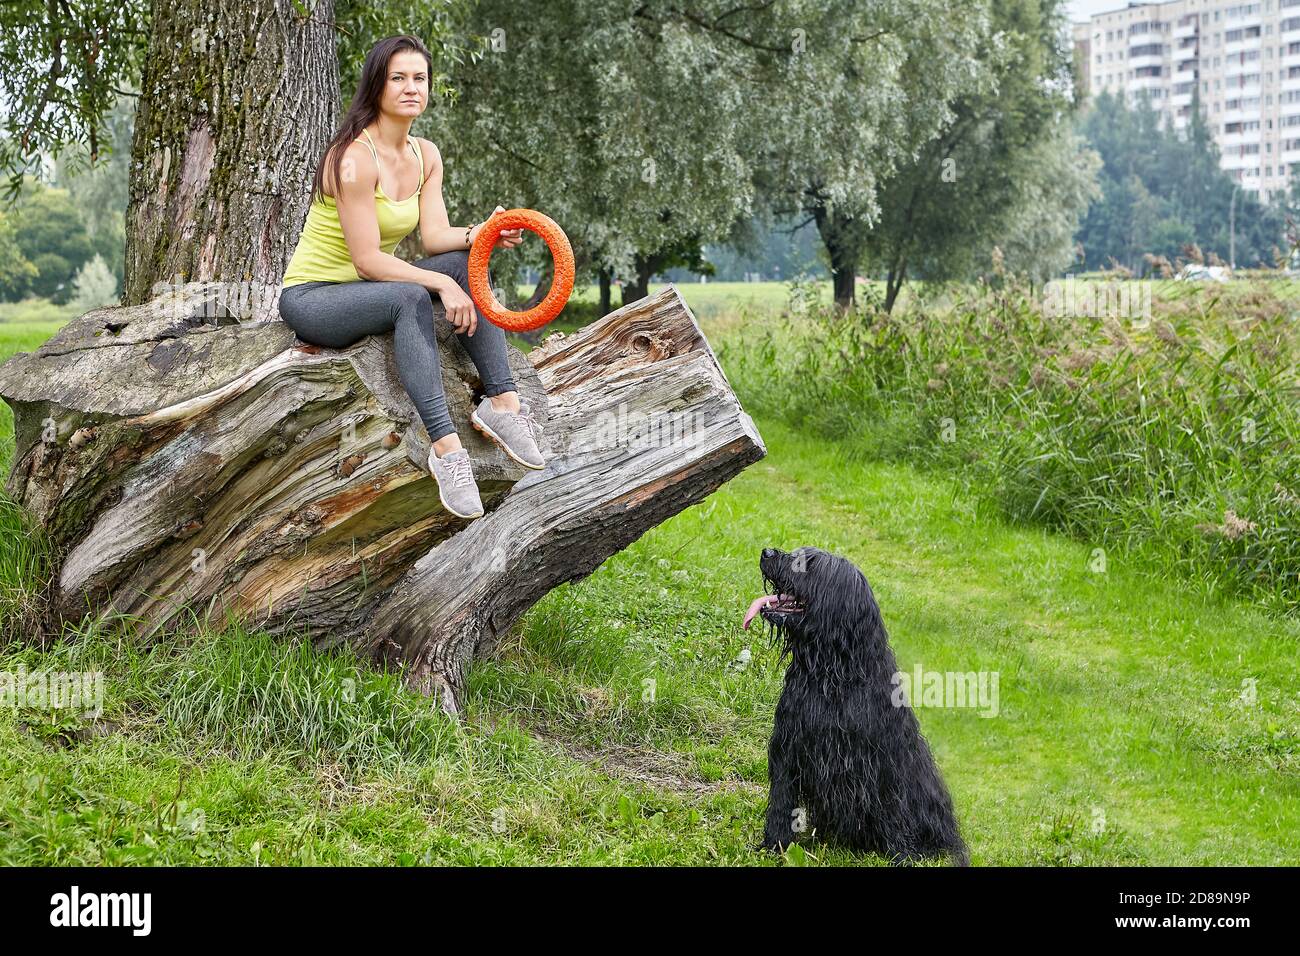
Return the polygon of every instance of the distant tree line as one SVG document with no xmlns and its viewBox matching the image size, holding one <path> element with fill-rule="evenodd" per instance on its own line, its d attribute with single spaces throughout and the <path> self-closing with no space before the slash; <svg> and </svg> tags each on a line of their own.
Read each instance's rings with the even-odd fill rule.
<svg viewBox="0 0 1300 956">
<path fill-rule="evenodd" d="M 1218 150 L 1196 102 L 1186 131 L 1173 130 L 1143 96 L 1132 102 L 1105 92 L 1094 99 L 1080 121 L 1081 133 L 1102 158 L 1100 199 L 1090 207 L 1078 235 L 1083 266 L 1091 270 L 1117 264 L 1138 273 L 1148 271 L 1152 256 L 1169 260 L 1203 257 L 1228 262 L 1235 242 L 1235 259 L 1237 266 L 1272 268 L 1287 259 L 1287 217 L 1295 215 L 1295 194 L 1270 197 L 1265 201 L 1243 188 L 1220 168 Z"/>
<path fill-rule="evenodd" d="M 105 119 L 108 136 L 100 145 L 99 163 L 90 166 L 85 144 L 71 143 L 60 157 L 47 165 L 52 166 L 47 182 L 35 174 L 35 166 L 23 178 L 23 187 L 9 204 L 0 204 L 0 301 L 15 301 L 30 297 L 45 298 L 56 304 L 91 302 L 89 308 L 114 302 L 123 279 L 124 232 L 134 100 L 121 95 Z"/>
</svg>

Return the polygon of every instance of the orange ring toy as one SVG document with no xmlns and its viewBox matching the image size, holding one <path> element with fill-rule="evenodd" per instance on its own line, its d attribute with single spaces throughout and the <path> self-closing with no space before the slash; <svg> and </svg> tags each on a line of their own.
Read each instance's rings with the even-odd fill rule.
<svg viewBox="0 0 1300 956">
<path fill-rule="evenodd" d="M 508 331 L 517 332 L 532 331 L 547 324 L 559 315 L 571 295 L 575 277 L 574 255 L 569 240 L 557 223 L 536 210 L 517 208 L 495 214 L 482 226 L 469 252 L 468 277 L 470 296 L 483 315 L 494 324 Z M 542 302 L 532 308 L 522 312 L 508 310 L 498 302 L 490 286 L 488 267 L 491 254 L 502 231 L 515 228 L 523 228 L 535 233 L 545 241 L 552 254 L 554 265 L 551 287 Z"/>
</svg>

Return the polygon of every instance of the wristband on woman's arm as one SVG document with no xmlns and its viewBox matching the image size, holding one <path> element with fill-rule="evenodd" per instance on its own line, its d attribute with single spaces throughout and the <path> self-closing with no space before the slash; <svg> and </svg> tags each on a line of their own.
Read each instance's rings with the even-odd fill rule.
<svg viewBox="0 0 1300 956">
<path fill-rule="evenodd" d="M 465 237 L 466 247 L 469 248 L 472 246 L 470 235 L 473 227 L 472 225 L 466 228 L 466 232 Z"/>
</svg>

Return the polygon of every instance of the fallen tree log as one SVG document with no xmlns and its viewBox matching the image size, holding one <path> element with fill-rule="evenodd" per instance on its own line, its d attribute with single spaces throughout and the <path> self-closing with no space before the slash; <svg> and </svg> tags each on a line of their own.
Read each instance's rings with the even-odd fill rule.
<svg viewBox="0 0 1300 956">
<path fill-rule="evenodd" d="M 527 473 L 471 428 L 467 419 L 480 387 L 476 372 L 435 307 L 446 393 L 459 434 L 470 452 L 487 514 L 470 523 L 446 513 L 425 467 L 429 439 L 397 377 L 390 336 L 367 338 L 345 350 L 303 345 L 270 307 L 224 301 L 222 283 L 187 283 L 141 305 L 92 311 L 72 322 L 34 353 L 21 353 L 0 367 L 0 394 L 15 412 L 15 452 L 6 490 L 49 535 L 54 573 L 44 600 L 51 626 L 124 614 L 155 639 L 196 621 L 219 625 L 229 614 L 276 634 L 305 636 L 321 646 L 351 645 L 378 662 L 402 666 L 411 684 L 455 713 L 466 663 L 489 650 L 529 607 L 560 583 L 580 579 L 656 524 L 700 500 L 765 453 L 761 439 L 733 392 L 691 313 L 674 286 L 623 308 L 569 336 L 554 335 L 526 356 L 511 347 L 510 364 L 542 427 L 547 469 Z"/>
</svg>

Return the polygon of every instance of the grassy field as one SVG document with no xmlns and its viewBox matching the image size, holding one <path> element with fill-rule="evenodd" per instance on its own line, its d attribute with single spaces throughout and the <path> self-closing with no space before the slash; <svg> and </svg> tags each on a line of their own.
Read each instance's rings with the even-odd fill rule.
<svg viewBox="0 0 1300 956">
<path fill-rule="evenodd" d="M 1050 527 L 1087 542 L 1103 555 L 1121 553 L 1161 574 L 1198 580 L 1204 587 L 1249 598 L 1279 613 L 1300 613 L 1300 331 L 1295 302 L 1300 283 L 1243 283 L 1226 286 L 1166 282 L 1131 285 L 1133 309 L 1084 308 L 1086 283 L 1066 295 L 1012 286 L 1001 290 L 960 290 L 886 317 L 865 309 L 838 316 L 819 306 L 794 310 L 788 317 L 748 327 L 743 342 L 726 356 L 741 379 L 764 382 L 743 397 L 747 405 L 836 441 L 866 460 L 904 461 L 960 480 L 964 489 L 1011 521 Z"/>
<path fill-rule="evenodd" d="M 849 864 L 882 862 L 820 847 L 774 859 L 755 851 L 765 798 L 765 746 L 782 673 L 763 635 L 739 628 L 744 607 L 761 588 L 756 561 L 763 546 L 819 545 L 851 557 L 872 580 L 903 669 L 999 673 L 998 714 L 955 708 L 917 710 L 949 783 L 976 864 L 1293 864 L 1300 861 L 1299 623 L 1220 596 L 1115 554 L 1099 574 L 1087 543 L 1007 521 L 965 482 L 904 460 L 869 460 L 858 448 L 795 428 L 773 410 L 755 416 L 770 454 L 707 500 L 650 532 L 583 582 L 556 590 L 528 614 L 514 639 L 472 671 L 465 724 L 453 726 L 397 684 L 343 656 L 318 654 L 235 628 L 152 649 L 111 630 L 86 632 L 46 652 L 10 648 L 0 669 L 103 670 L 107 705 L 98 722 L 0 710 L 0 863 L 264 863 Z M 706 333 L 720 346 L 733 385 L 748 401 L 769 383 L 735 356 L 750 336 L 744 322 L 699 308 Z M 39 344 L 38 333 L 0 327 L 0 355 Z M 0 460 L 9 456 L 8 410 L 0 410 Z"/>
</svg>

